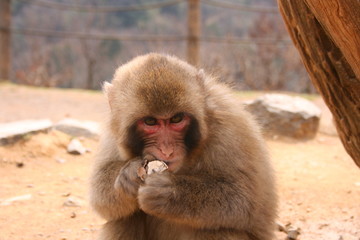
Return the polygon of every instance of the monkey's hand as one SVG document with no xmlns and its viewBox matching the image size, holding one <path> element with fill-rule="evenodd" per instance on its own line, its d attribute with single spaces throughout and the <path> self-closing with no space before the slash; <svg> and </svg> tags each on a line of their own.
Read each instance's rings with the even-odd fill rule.
<svg viewBox="0 0 360 240">
<path fill-rule="evenodd" d="M 155 173 L 148 176 L 145 180 L 145 184 L 139 188 L 138 196 L 138 200 L 140 208 L 145 212 L 152 215 L 159 216 L 166 215 L 168 206 L 170 204 L 169 200 L 172 198 L 175 193 L 175 189 L 171 178 L 171 174 L 167 172 L 161 173 Z"/>
<path fill-rule="evenodd" d="M 138 201 L 140 208 L 147 213 L 158 217 L 164 219 L 201 229 L 206 228 L 210 229 L 215 228 L 238 228 L 242 224 L 247 225 L 251 213 L 251 205 L 243 190 L 247 186 L 241 186 L 242 182 L 234 183 L 232 179 L 221 176 L 220 177 L 208 175 L 196 176 L 174 175 L 170 173 L 156 173 L 147 177 L 144 184 L 139 188 Z"/>
<path fill-rule="evenodd" d="M 115 189 L 126 194 L 136 198 L 141 181 L 142 182 L 137 173 L 138 169 L 143 165 L 143 161 L 140 157 L 131 160 L 123 166 L 120 170 L 119 174 L 116 179 L 114 185 Z"/>
</svg>

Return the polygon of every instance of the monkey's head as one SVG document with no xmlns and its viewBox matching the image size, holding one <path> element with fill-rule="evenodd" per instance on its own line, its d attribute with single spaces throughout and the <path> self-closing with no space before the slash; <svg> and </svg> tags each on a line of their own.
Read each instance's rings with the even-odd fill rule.
<svg viewBox="0 0 360 240">
<path fill-rule="evenodd" d="M 121 155 L 128 159 L 146 154 L 151 154 L 156 158 L 167 163 L 170 171 L 176 171 L 180 169 L 185 157 L 193 153 L 205 139 L 207 134 L 205 96 L 205 78 L 203 73 L 192 66 L 174 57 L 157 54 L 148 54 L 134 59 L 121 67 L 116 72 L 112 84 L 105 84 L 104 89 L 109 101 L 111 110 L 111 130 L 117 140 Z"/>
</svg>

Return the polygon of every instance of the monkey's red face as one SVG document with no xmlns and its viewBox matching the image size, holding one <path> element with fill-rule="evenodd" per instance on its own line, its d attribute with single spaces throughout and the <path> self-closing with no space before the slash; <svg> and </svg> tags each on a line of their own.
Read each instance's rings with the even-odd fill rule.
<svg viewBox="0 0 360 240">
<path fill-rule="evenodd" d="M 170 171 L 176 171 L 181 167 L 183 160 L 186 155 L 187 151 L 184 140 L 185 135 L 187 131 L 191 121 L 190 117 L 186 114 L 182 113 L 179 113 L 169 118 L 164 118 L 146 117 L 142 119 L 137 122 L 137 130 L 142 134 L 143 138 L 144 145 L 143 154 L 151 154 L 157 159 L 164 161 L 168 166 Z"/>
</svg>

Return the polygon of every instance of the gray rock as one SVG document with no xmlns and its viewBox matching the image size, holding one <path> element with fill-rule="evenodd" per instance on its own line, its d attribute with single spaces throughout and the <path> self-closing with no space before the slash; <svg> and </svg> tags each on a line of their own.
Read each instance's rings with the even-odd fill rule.
<svg viewBox="0 0 360 240">
<path fill-rule="evenodd" d="M 298 228 L 290 227 L 287 231 L 287 240 L 296 240 L 300 234 L 300 229 Z"/>
<path fill-rule="evenodd" d="M 74 139 L 68 144 L 67 148 L 67 152 L 71 154 L 78 155 L 82 155 L 86 153 L 88 151 L 82 144 L 78 139 Z"/>
<path fill-rule="evenodd" d="M 319 127 L 319 132 L 329 135 L 334 136 L 338 136 L 334 121 L 333 116 L 327 105 L 325 103 L 323 99 L 321 97 L 314 102 L 322 111 Z"/>
<path fill-rule="evenodd" d="M 83 201 L 80 199 L 73 197 L 68 197 L 63 204 L 63 206 L 70 207 L 81 207 L 83 205 Z"/>
<path fill-rule="evenodd" d="M 60 157 L 57 157 L 55 158 L 56 162 L 61 164 L 66 163 L 66 159 L 64 159 Z"/>
<path fill-rule="evenodd" d="M 99 123 L 92 121 L 80 121 L 75 119 L 67 118 L 60 121 L 53 126 L 57 130 L 65 133 L 75 137 L 97 137 L 99 134 L 100 130 Z"/>
<path fill-rule="evenodd" d="M 254 115 L 263 128 L 265 135 L 272 136 L 283 136 L 300 139 L 311 139 L 315 136 L 319 127 L 319 123 L 321 114 L 321 110 L 313 103 L 303 98 L 280 94 L 267 94 L 254 100 L 245 103 L 246 109 Z"/>
<path fill-rule="evenodd" d="M 44 119 L 42 120 L 26 120 L 0 124 L 0 145 L 4 145 L 13 143 L 20 139 L 24 137 L 25 135 L 49 130 L 52 126 L 52 122 L 48 119 Z"/>
<path fill-rule="evenodd" d="M 278 231 L 282 232 L 286 232 L 287 230 L 285 225 L 279 222 L 276 222 L 276 223 L 278 230 Z"/>
</svg>

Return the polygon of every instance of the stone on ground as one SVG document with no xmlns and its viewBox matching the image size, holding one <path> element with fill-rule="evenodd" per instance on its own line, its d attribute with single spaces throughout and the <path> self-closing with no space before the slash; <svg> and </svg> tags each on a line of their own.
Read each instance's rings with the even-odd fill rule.
<svg viewBox="0 0 360 240">
<path fill-rule="evenodd" d="M 60 121 L 54 125 L 54 128 L 59 131 L 63 132 L 69 135 L 76 137 L 97 137 L 99 134 L 100 130 L 99 123 L 92 121 L 82 121 L 75 119 L 67 118 Z"/>
<path fill-rule="evenodd" d="M 0 145 L 4 145 L 13 143 L 22 138 L 28 134 L 40 132 L 49 130 L 52 126 L 52 122 L 48 119 L 43 119 L 41 120 L 26 120 L 0 124 Z"/>
<path fill-rule="evenodd" d="M 300 139 L 309 139 L 314 138 L 318 130 L 320 121 L 321 111 L 315 104 L 301 97 L 294 97 L 282 94 L 267 94 L 254 100 L 245 103 L 246 107 L 256 118 L 262 127 L 265 135 L 274 137 L 275 136 L 282 136 Z"/>
<path fill-rule="evenodd" d="M 82 144 L 78 139 L 74 139 L 68 144 L 67 148 L 67 152 L 71 154 L 78 155 L 82 155 L 86 153 L 88 151 Z"/>
</svg>

